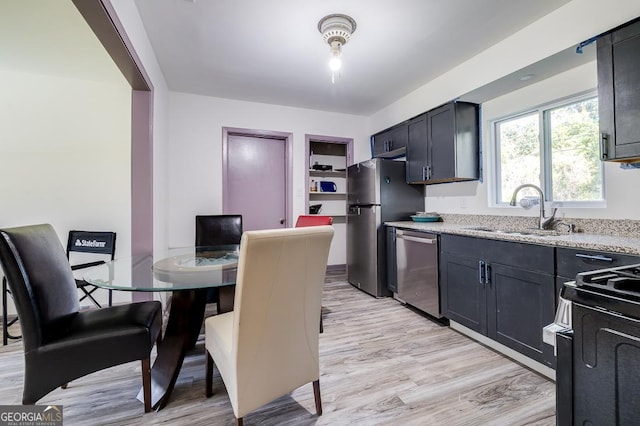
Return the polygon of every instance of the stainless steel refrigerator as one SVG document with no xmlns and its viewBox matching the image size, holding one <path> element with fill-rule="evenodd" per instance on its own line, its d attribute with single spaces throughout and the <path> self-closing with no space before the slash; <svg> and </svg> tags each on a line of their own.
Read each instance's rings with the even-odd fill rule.
<svg viewBox="0 0 640 426">
<path fill-rule="evenodd" d="M 347 279 L 353 285 L 377 298 L 391 295 L 386 286 L 386 238 L 384 222 L 390 221 L 409 220 L 411 215 L 418 211 L 424 210 L 424 185 L 408 185 L 405 180 L 405 162 L 376 158 L 347 167 L 347 202 L 348 206 L 347 223 Z"/>
</svg>

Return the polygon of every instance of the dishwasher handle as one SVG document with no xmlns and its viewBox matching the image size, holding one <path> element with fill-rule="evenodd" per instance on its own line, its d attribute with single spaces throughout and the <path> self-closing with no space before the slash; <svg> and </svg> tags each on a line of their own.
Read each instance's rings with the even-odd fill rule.
<svg viewBox="0 0 640 426">
<path fill-rule="evenodd" d="M 409 241 L 426 244 L 437 244 L 437 238 L 428 238 L 418 237 L 406 235 L 401 231 L 397 231 L 396 235 L 396 239 L 403 239 Z"/>
</svg>

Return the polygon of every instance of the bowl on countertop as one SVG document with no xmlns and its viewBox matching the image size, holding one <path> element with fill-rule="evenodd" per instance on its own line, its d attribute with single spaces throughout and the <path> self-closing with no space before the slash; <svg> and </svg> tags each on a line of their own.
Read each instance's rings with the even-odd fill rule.
<svg viewBox="0 0 640 426">
<path fill-rule="evenodd" d="M 441 220 L 441 216 L 439 214 L 431 212 L 417 212 L 417 214 L 415 215 L 410 215 L 411 219 L 415 222 L 436 222 Z"/>
</svg>

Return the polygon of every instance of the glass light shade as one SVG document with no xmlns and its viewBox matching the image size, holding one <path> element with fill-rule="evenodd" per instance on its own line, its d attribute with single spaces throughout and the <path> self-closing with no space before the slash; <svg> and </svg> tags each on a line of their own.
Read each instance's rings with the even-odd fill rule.
<svg viewBox="0 0 640 426">
<path fill-rule="evenodd" d="M 329 66 L 331 70 L 335 72 L 340 70 L 341 68 L 341 59 L 338 57 L 332 57 L 329 62 Z"/>
</svg>

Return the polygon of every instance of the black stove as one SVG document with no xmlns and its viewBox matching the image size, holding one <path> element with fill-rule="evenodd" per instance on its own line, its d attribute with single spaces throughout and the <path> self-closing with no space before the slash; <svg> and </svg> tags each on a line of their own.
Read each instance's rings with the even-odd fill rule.
<svg viewBox="0 0 640 426">
<path fill-rule="evenodd" d="M 640 417 L 640 394 L 637 390 L 637 385 L 640 381 L 640 295 L 640 264 L 577 273 L 575 281 L 563 284 L 562 297 L 570 301 L 572 324 L 570 328 L 557 334 L 557 365 L 556 372 L 557 424 L 628 425 L 638 425 Z"/>
<path fill-rule="evenodd" d="M 576 277 L 575 283 L 566 283 L 563 297 L 571 301 L 612 311 L 640 319 L 640 264 L 636 264 L 579 273 Z"/>
</svg>

